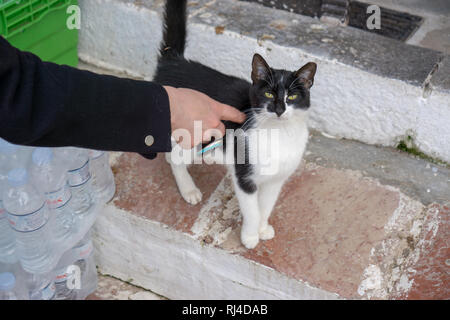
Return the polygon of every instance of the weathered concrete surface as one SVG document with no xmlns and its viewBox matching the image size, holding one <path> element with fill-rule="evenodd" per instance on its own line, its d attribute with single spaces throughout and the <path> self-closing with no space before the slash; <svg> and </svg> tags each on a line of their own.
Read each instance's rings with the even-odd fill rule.
<svg viewBox="0 0 450 320">
<path fill-rule="evenodd" d="M 250 75 L 251 58 L 256 51 L 265 56 L 272 67 L 295 70 L 308 61 L 318 62 L 319 67 L 312 93 L 311 127 L 332 135 L 378 145 L 394 146 L 407 136 L 411 136 L 419 149 L 431 156 L 450 161 L 450 128 L 447 123 L 450 116 L 449 93 L 445 83 L 434 87 L 429 85 L 434 67 L 444 58 L 444 54 L 430 50 L 403 44 L 358 30 L 333 28 L 314 19 L 239 1 L 228 0 L 214 1 L 200 0 L 189 2 L 190 15 L 186 56 L 213 67 L 225 73 L 249 79 Z M 161 35 L 161 15 L 163 1 L 103 0 L 80 0 L 83 15 L 79 50 L 81 59 L 150 80 L 154 72 Z"/>
<path fill-rule="evenodd" d="M 201 205 L 192 206 L 179 197 L 178 190 L 172 175 L 170 166 L 162 156 L 153 161 L 149 161 L 142 157 L 126 153 L 120 157 L 120 165 L 113 167 L 116 183 L 122 187 L 117 190 L 114 202 L 116 207 L 149 219 L 155 221 L 163 223 L 181 231 L 188 232 L 196 220 L 200 209 Z M 222 166 L 191 166 L 191 173 L 200 178 L 195 181 L 197 185 L 204 193 L 204 197 L 208 198 L 222 179 L 225 173 L 225 168 Z"/>
<path fill-rule="evenodd" d="M 435 205 L 430 208 L 431 213 L 425 221 L 420 241 L 418 245 L 422 246 L 422 254 L 419 258 L 414 267 L 413 281 L 411 289 L 408 295 L 403 295 L 402 298 L 415 299 L 437 299 L 448 300 L 450 296 L 450 206 L 443 206 Z"/>
<path fill-rule="evenodd" d="M 421 0 L 360 0 L 363 2 L 368 2 L 382 6 L 385 6 L 389 8 L 395 7 L 399 10 L 409 12 L 409 10 L 420 10 L 423 12 L 428 12 L 433 13 L 437 15 L 443 15 L 447 16 L 450 15 L 450 5 L 447 0 L 429 0 L 425 1 Z"/>
<path fill-rule="evenodd" d="M 421 0 L 360 0 L 363 2 L 374 4 L 387 8 L 420 16 L 424 19 L 423 23 L 415 33 L 407 42 L 407 43 L 424 47 L 443 52 L 443 53 L 450 54 L 450 2 L 446 0 L 429 0 L 425 1 Z"/>
<path fill-rule="evenodd" d="M 350 169 L 359 171 L 366 176 L 376 177 L 383 184 L 393 186 L 399 188 L 404 193 L 410 197 L 418 200 L 426 205 L 436 202 L 444 203 L 450 199 L 450 167 L 434 164 L 401 151 L 393 148 L 389 148 L 372 146 L 355 141 L 342 139 L 340 140 L 327 138 L 319 133 L 315 133 L 311 137 L 305 157 L 308 161 L 316 163 L 323 166 L 341 169 Z"/>
<path fill-rule="evenodd" d="M 270 241 L 263 241 L 253 250 L 246 250 L 241 246 L 239 238 L 240 228 L 239 208 L 234 198 L 228 180 L 223 194 L 215 195 L 221 202 L 201 214 L 200 220 L 213 217 L 212 226 L 217 222 L 215 215 L 219 214 L 218 220 L 228 229 L 218 232 L 218 228 L 208 228 L 207 235 L 214 243 L 229 251 L 238 252 L 247 258 L 272 268 L 291 277 L 301 280 L 346 298 L 359 298 L 357 291 L 364 269 L 368 265 L 372 249 L 386 237 L 384 227 L 395 210 L 398 210 L 401 196 L 397 191 L 385 188 L 353 171 L 346 171 L 320 167 L 314 164 L 307 164 L 304 170 L 297 172 L 285 186 L 271 218 L 271 223 L 276 231 L 276 237 Z M 421 212 L 422 206 L 408 199 L 410 207 L 398 214 L 402 215 L 415 215 Z M 224 221 L 222 210 L 228 211 L 234 207 L 235 224 L 230 220 L 230 216 Z M 202 239 L 206 239 L 203 232 Z"/>
<path fill-rule="evenodd" d="M 441 60 L 441 61 L 438 66 L 437 70 L 431 79 L 430 82 L 433 88 L 436 88 L 442 90 L 450 90 L 450 56 L 448 56 Z M 450 29 L 448 33 L 448 34 L 450 38 Z"/>
<path fill-rule="evenodd" d="M 109 276 L 99 275 L 98 278 L 98 285 L 97 290 L 86 298 L 86 300 L 166 300 L 166 298 L 160 296 L 152 292 L 129 284 L 123 281 L 113 278 Z"/>
<path fill-rule="evenodd" d="M 436 291 L 428 290 L 427 297 L 448 298 L 446 273 L 441 263 L 437 269 L 426 263 L 428 255 L 436 256 L 430 248 L 437 248 L 440 259 L 448 259 L 447 251 L 442 251 L 440 239 L 447 239 L 446 234 L 438 237 L 448 223 L 436 230 L 436 224 L 447 211 L 438 212 L 436 203 L 428 207 L 404 194 L 398 189 L 380 184 L 376 179 L 364 176 L 360 171 L 330 168 L 308 162 L 286 183 L 271 220 L 277 234 L 273 240 L 263 241 L 253 250 L 246 250 L 239 242 L 240 219 L 238 206 L 227 176 L 217 185 L 213 184 L 203 186 L 204 198 L 201 204 L 183 212 L 178 210 L 180 196 L 174 191 L 165 190 L 165 197 L 173 200 L 165 204 L 166 217 L 162 219 L 162 211 L 155 212 L 144 202 L 126 202 L 142 192 L 151 201 L 162 201 L 158 196 L 142 190 L 156 190 L 174 182 L 170 174 L 151 179 L 141 173 L 152 168 L 140 162 L 140 156 L 123 153 L 114 159 L 113 168 L 117 175 L 133 177 L 134 184 L 130 187 L 130 180 L 116 179 L 118 194 L 97 222 L 95 240 L 100 271 L 131 282 L 173 299 L 192 298 L 204 299 L 215 298 L 223 299 L 268 298 L 290 299 L 369 298 L 384 299 L 413 297 L 421 289 L 413 289 L 419 286 L 431 288 L 436 283 L 440 286 Z M 206 165 L 201 165 L 191 172 L 195 181 L 201 181 Z M 434 226 L 433 232 L 427 232 L 430 226 Z M 189 223 L 179 223 L 188 219 Z"/>
</svg>

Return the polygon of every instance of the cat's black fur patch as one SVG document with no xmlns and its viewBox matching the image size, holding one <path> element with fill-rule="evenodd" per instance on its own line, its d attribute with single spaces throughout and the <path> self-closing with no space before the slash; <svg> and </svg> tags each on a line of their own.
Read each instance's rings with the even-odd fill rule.
<svg viewBox="0 0 450 320">
<path fill-rule="evenodd" d="M 315 73 L 315 63 L 302 71 L 306 66 L 296 72 L 291 72 L 284 70 L 278 70 L 270 68 L 261 56 L 256 54 L 253 59 L 252 74 L 253 84 L 245 80 L 232 76 L 224 74 L 200 63 L 184 59 L 184 53 L 186 37 L 186 0 L 167 0 L 166 6 L 164 31 L 158 64 L 154 81 L 162 85 L 187 88 L 199 91 L 222 103 L 230 105 L 247 114 L 261 111 L 263 105 L 267 103 L 267 110 L 280 116 L 285 111 L 284 91 L 290 88 L 289 93 L 298 95 L 298 100 L 293 102 L 296 108 L 309 109 L 309 88 L 312 83 L 308 83 L 311 77 L 305 71 Z M 237 163 L 237 151 L 235 150 L 235 174 L 241 188 L 248 193 L 254 193 L 257 189 L 256 185 L 250 178 L 253 168 L 248 159 L 248 149 L 245 149 L 246 159 L 245 163 Z M 245 125 L 224 121 L 226 129 L 240 129 L 247 130 L 254 127 L 254 121 L 247 121 Z M 266 92 L 272 92 L 274 97 L 270 99 L 264 96 Z M 226 147 L 226 139 L 224 139 L 224 151 Z M 235 139 L 235 149 L 237 144 Z"/>
</svg>

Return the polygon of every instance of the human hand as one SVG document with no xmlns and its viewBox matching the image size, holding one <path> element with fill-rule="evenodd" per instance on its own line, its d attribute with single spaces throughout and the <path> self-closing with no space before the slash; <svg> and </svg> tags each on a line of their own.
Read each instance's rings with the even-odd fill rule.
<svg viewBox="0 0 450 320">
<path fill-rule="evenodd" d="M 176 88 L 168 86 L 163 86 L 168 93 L 170 105 L 172 133 L 178 129 L 186 129 L 190 134 L 191 139 L 182 139 L 182 141 L 177 141 L 183 148 L 190 149 L 203 142 L 210 141 L 212 136 L 219 138 L 223 137 L 225 133 L 225 127 L 221 120 L 227 120 L 238 123 L 245 122 L 245 115 L 233 107 L 217 102 L 206 95 L 198 91 L 184 88 Z M 194 134 L 194 121 L 201 121 L 202 125 L 202 132 L 201 137 Z"/>
</svg>

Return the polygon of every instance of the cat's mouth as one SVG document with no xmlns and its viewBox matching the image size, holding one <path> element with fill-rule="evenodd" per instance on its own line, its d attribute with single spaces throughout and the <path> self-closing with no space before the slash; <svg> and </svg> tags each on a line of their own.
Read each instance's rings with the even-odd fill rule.
<svg viewBox="0 0 450 320">
<path fill-rule="evenodd" d="M 289 119 L 288 111 L 287 113 L 286 111 L 281 114 L 278 114 L 274 112 L 267 112 L 267 118 L 271 120 L 272 121 L 285 121 Z"/>
</svg>

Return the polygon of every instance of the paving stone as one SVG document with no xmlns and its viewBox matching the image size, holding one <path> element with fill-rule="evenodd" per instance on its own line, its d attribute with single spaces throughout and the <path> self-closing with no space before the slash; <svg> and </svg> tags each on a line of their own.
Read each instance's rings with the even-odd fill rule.
<svg viewBox="0 0 450 320">
<path fill-rule="evenodd" d="M 113 202 L 117 207 L 152 220 L 163 223 L 178 230 L 189 231 L 196 219 L 200 210 L 202 203 L 192 206 L 185 202 L 179 193 L 169 165 L 166 161 L 163 155 L 159 155 L 157 159 L 150 161 L 138 155 L 130 153 L 124 153 L 115 161 L 115 165 L 112 168 L 115 173 L 116 189 L 116 196 Z M 222 166 L 191 166 L 191 173 L 202 193 L 205 200 L 214 190 L 223 177 L 225 171 Z"/>
<path fill-rule="evenodd" d="M 113 169 L 116 178 L 117 192 L 113 202 L 116 207 L 129 213 L 164 225 L 192 236 L 204 245 L 216 247 L 233 255 L 237 254 L 261 265 L 272 269 L 287 277 L 302 281 L 316 288 L 337 294 L 342 298 L 403 299 L 450 299 L 448 285 L 448 220 L 449 206 L 432 204 L 425 210 L 423 205 L 401 193 L 398 189 L 380 184 L 377 180 L 366 176 L 360 171 L 308 162 L 302 166 L 284 187 L 270 220 L 276 231 L 275 239 L 260 242 L 254 250 L 247 250 L 240 243 L 240 231 L 241 219 L 238 203 L 233 192 L 230 179 L 221 166 L 195 165 L 190 168 L 194 180 L 204 193 L 204 200 L 194 207 L 185 203 L 178 191 L 169 166 L 162 155 L 157 160 L 149 161 L 137 155 L 124 153 L 113 159 Z M 440 209 L 440 225 L 436 228 L 436 208 Z M 135 299 L 145 299 L 145 295 L 138 294 Z M 312 139 L 315 145 L 322 139 Z M 416 230 L 429 230 L 419 234 Z M 315 151 L 316 158 L 320 153 Z"/>
<path fill-rule="evenodd" d="M 305 170 L 292 177 L 284 187 L 270 220 L 276 232 L 275 238 L 268 241 L 261 241 L 254 250 L 245 250 L 239 242 L 240 224 L 238 220 L 234 223 L 227 222 L 233 229 L 219 246 L 231 252 L 238 252 L 245 257 L 272 268 L 286 275 L 306 282 L 325 290 L 338 293 L 341 297 L 358 298 L 357 290 L 362 278 L 363 271 L 368 264 L 372 249 L 386 237 L 384 227 L 394 212 L 399 206 L 399 193 L 363 177 L 357 172 L 340 170 L 307 164 Z M 220 203 L 213 211 L 235 208 L 238 214 L 239 207 L 234 204 Z"/>
<path fill-rule="evenodd" d="M 438 210 L 438 219 L 433 219 L 432 214 L 424 225 L 422 238 L 424 247 L 422 250 L 422 254 L 414 267 L 415 273 L 412 286 L 407 296 L 408 299 L 420 300 L 429 299 L 450 300 L 450 206 L 436 205 L 430 206 L 430 210 Z"/>
<path fill-rule="evenodd" d="M 168 165 L 162 157 L 152 162 L 135 155 L 125 153 L 114 160 L 113 169 L 116 175 L 117 191 L 114 205 L 132 215 L 159 222 L 169 227 L 190 235 L 189 239 L 250 260 L 262 266 L 270 268 L 289 278 L 296 279 L 326 292 L 335 293 L 344 298 L 395 299 L 423 299 L 427 298 L 448 299 L 448 240 L 449 206 L 433 204 L 426 208 L 420 203 L 402 194 L 398 189 L 380 184 L 376 179 L 366 177 L 359 171 L 327 167 L 308 162 L 302 166 L 284 187 L 270 220 L 276 231 L 275 239 L 260 242 L 254 250 L 247 250 L 241 244 L 239 239 L 241 220 L 238 203 L 233 193 L 230 178 L 221 171 L 206 165 L 197 165 L 192 168 L 193 178 L 205 192 L 204 202 L 196 206 L 186 205 L 178 192 Z M 135 299 L 146 299 L 140 293 Z"/>
</svg>

